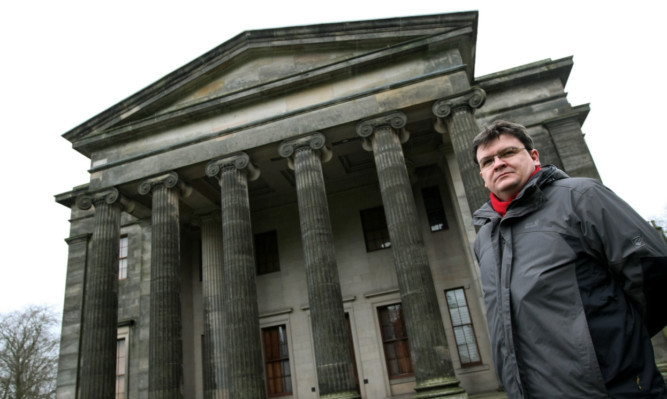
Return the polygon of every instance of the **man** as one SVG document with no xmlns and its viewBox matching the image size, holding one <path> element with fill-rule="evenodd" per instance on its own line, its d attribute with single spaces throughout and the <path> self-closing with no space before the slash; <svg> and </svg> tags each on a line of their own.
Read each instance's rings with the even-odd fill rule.
<svg viewBox="0 0 667 399">
<path fill-rule="evenodd" d="M 554 166 L 541 167 L 538 153 L 524 126 L 504 121 L 497 121 L 480 133 L 473 141 L 473 156 L 485 185 L 491 192 L 491 200 L 474 213 L 474 224 L 481 226 L 474 247 L 481 270 L 484 295 L 496 369 L 510 398 L 666 398 L 667 392 L 664 382 L 656 367 L 650 337 L 666 325 L 666 300 L 667 247 L 655 230 L 628 205 L 596 180 L 584 178 L 571 178 Z"/>
</svg>

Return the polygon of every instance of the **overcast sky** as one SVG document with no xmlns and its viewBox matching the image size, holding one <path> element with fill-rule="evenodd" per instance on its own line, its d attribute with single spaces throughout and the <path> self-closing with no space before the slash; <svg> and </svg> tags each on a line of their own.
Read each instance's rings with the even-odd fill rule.
<svg viewBox="0 0 667 399">
<path fill-rule="evenodd" d="M 604 183 L 626 200 L 646 219 L 667 214 L 667 199 L 664 113 L 667 84 L 664 78 L 665 7 L 661 1 L 604 2 L 562 0 L 555 2 L 523 1 L 361 1 L 357 0 L 311 1 L 152 1 L 4 1 L 0 7 L 0 39 L 2 59 L 0 63 L 0 128 L 3 136 L 0 163 L 3 191 L 0 199 L 3 212 L 2 262 L 0 278 L 0 313 L 21 308 L 28 304 L 48 304 L 61 312 L 65 285 L 69 209 L 55 203 L 53 196 L 88 181 L 89 160 L 73 150 L 62 134 L 243 31 L 299 25 L 477 10 L 479 14 L 476 66 L 478 76 L 548 58 L 574 57 L 574 65 L 566 90 L 572 105 L 591 103 L 591 111 L 582 129 Z"/>
</svg>

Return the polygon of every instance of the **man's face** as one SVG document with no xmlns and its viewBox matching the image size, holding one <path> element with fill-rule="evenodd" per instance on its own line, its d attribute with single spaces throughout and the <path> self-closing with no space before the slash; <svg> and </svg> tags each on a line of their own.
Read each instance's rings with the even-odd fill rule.
<svg viewBox="0 0 667 399">
<path fill-rule="evenodd" d="M 482 166 L 485 159 L 490 161 L 487 167 L 481 169 L 480 174 L 484 181 L 486 187 L 502 201 L 507 201 L 515 195 L 521 190 L 535 170 L 535 167 L 540 165 L 538 150 L 527 151 L 519 139 L 509 134 L 501 134 L 498 138 L 484 146 L 480 146 L 477 151 L 477 159 Z M 513 154 L 510 148 L 520 149 Z M 504 157 L 494 156 L 499 154 L 504 154 Z"/>
</svg>

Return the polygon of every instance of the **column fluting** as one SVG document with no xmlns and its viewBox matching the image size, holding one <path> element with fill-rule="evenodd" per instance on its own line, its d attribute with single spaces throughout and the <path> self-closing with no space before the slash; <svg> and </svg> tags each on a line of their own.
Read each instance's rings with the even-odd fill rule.
<svg viewBox="0 0 667 399">
<path fill-rule="evenodd" d="M 116 188 L 102 192 L 79 197 L 76 204 L 82 209 L 89 209 L 93 204 L 95 209 L 93 232 L 91 240 L 91 261 L 86 275 L 81 344 L 81 373 L 80 398 L 85 399 L 92 398 L 115 399 L 117 325 L 118 317 L 118 267 L 121 211 L 120 196 Z"/>
<path fill-rule="evenodd" d="M 441 133 L 449 133 L 464 187 L 470 212 L 473 213 L 489 200 L 489 195 L 479 174 L 479 166 L 473 162 L 472 145 L 473 140 L 480 131 L 474 116 L 474 109 L 483 105 L 487 94 L 481 88 L 474 88 L 468 94 L 453 99 L 441 100 L 435 103 L 432 108 L 433 112 L 439 119 L 435 129 Z"/>
<path fill-rule="evenodd" d="M 359 398 L 353 371 L 353 360 L 349 350 L 350 340 L 346 324 L 332 230 L 322 169 L 322 160 L 329 157 L 328 149 L 324 145 L 325 139 L 321 132 L 301 138 L 285 142 L 280 147 L 280 154 L 285 157 L 290 157 L 295 171 L 299 215 L 307 282 L 311 324 L 313 335 L 318 381 L 321 398 Z"/>
<path fill-rule="evenodd" d="M 455 375 L 439 308 L 433 280 L 420 228 L 414 199 L 401 143 L 407 140 L 409 136 L 404 129 L 406 118 L 403 113 L 393 113 L 370 120 L 360 122 L 357 126 L 358 135 L 366 138 L 366 143 L 373 151 L 391 244 L 414 368 L 417 394 L 414 398 L 457 397 L 466 397 L 465 391 L 461 389 Z"/>
<path fill-rule="evenodd" d="M 140 194 L 152 194 L 151 272 L 150 297 L 149 378 L 149 399 L 182 399 L 182 339 L 181 330 L 180 229 L 179 196 L 182 188 L 179 184 L 178 176 L 174 171 L 165 175 L 146 180 L 139 187 Z"/>
<path fill-rule="evenodd" d="M 203 218 L 201 222 L 202 250 L 202 286 L 204 318 L 204 399 L 218 399 L 223 398 L 223 389 L 227 385 L 224 379 L 223 331 L 224 305 L 223 297 L 224 291 L 222 235 L 222 228 L 219 215 L 215 216 L 210 215 Z"/>
<path fill-rule="evenodd" d="M 222 159 L 209 162 L 206 168 L 207 175 L 219 177 L 221 188 L 221 209 L 223 248 L 223 278 L 224 284 L 223 297 L 224 319 L 223 324 L 224 366 L 225 380 L 228 384 L 226 391 L 229 398 L 240 399 L 265 398 L 264 364 L 262 356 L 258 306 L 255 279 L 255 266 L 248 187 L 248 180 L 258 177 L 258 171 L 253 167 L 246 153 L 239 153 Z"/>
</svg>

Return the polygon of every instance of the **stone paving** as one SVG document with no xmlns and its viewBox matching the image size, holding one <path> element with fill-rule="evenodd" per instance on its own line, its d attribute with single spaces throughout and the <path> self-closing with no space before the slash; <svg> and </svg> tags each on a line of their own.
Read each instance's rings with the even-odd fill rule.
<svg viewBox="0 0 667 399">
<path fill-rule="evenodd" d="M 489 392 L 473 394 L 468 396 L 468 399 L 508 399 L 506 392 L 492 391 L 494 392 Z M 407 394 L 395 396 L 392 396 L 393 399 L 411 399 L 414 395 L 414 393 Z"/>
<path fill-rule="evenodd" d="M 486 393 L 475 394 L 473 395 L 469 395 L 469 399 L 506 399 L 508 395 L 504 392 L 488 392 Z"/>
</svg>

